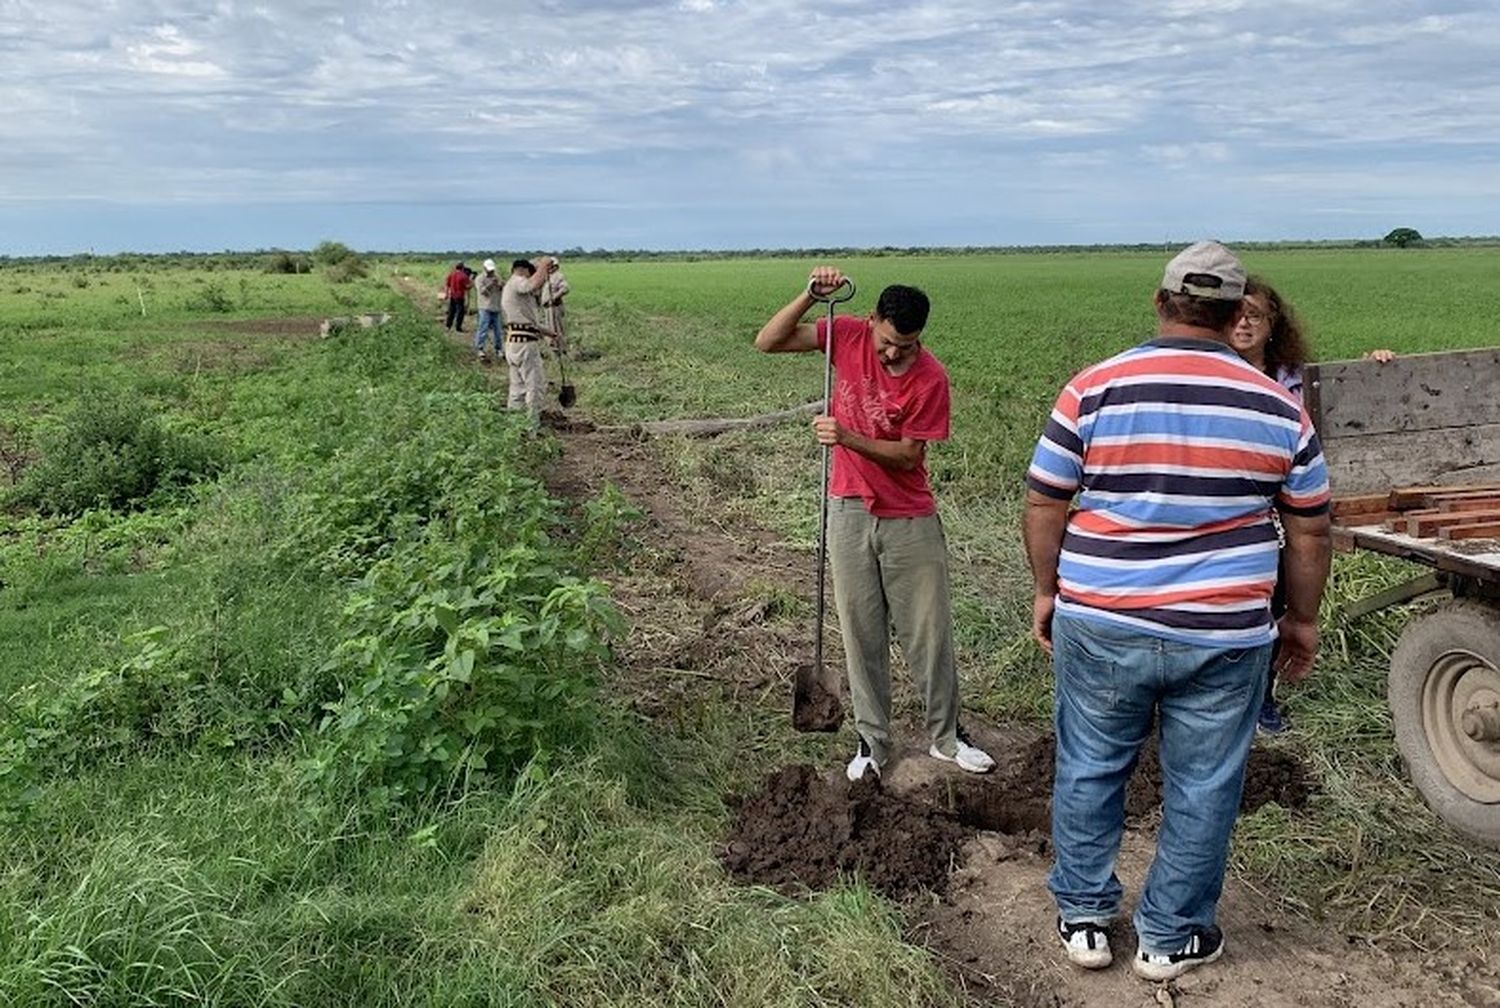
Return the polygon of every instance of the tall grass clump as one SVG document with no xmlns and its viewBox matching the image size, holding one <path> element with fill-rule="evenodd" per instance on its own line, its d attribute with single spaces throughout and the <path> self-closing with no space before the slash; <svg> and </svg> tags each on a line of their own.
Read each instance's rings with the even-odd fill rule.
<svg viewBox="0 0 1500 1008">
<path fill-rule="evenodd" d="M 224 939 L 245 921 L 237 918 L 230 894 L 221 891 L 169 842 L 145 834 L 120 833 L 101 842 L 81 865 L 70 866 L 71 886 L 65 893 L 55 891 L 23 910 L 11 901 L 0 913 L 0 935 L 7 939 L 6 952 L 0 958 L 0 993 L 13 1005 L 110 1004 L 167 1005 L 192 1004 L 259 1004 L 273 983 L 246 949 Z M 0 890 L 13 898 L 23 895 L 4 885 Z"/>
<path fill-rule="evenodd" d="M 154 494 L 214 476 L 224 465 L 222 448 L 201 436 L 169 430 L 144 398 L 131 392 L 104 392 L 79 401 L 64 412 L 57 427 L 40 437 L 39 460 L 26 471 L 15 500 L 52 514 L 77 515 L 90 508 L 130 508 L 144 505 Z"/>
</svg>

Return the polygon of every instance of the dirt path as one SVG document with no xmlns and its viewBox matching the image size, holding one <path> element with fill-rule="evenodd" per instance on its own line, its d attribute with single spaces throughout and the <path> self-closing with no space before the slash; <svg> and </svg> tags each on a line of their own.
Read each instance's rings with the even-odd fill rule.
<svg viewBox="0 0 1500 1008">
<path fill-rule="evenodd" d="M 1231 879 L 1219 907 L 1227 952 L 1221 962 L 1166 985 L 1137 980 L 1127 962 L 1136 942 L 1126 919 L 1110 933 L 1118 961 L 1109 969 L 1089 973 L 1067 965 L 1052 931 L 1055 912 L 1046 888 L 1050 741 L 1039 729 L 969 719 L 970 732 L 1001 762 L 995 773 L 976 779 L 908 747 L 877 788 L 849 787 L 839 766 L 782 769 L 740 802 L 736 834 L 727 840 L 723 858 L 730 871 L 797 888 L 821 886 L 852 866 L 907 905 L 912 939 L 928 947 L 974 1004 L 1119 1008 L 1154 1005 L 1353 1006 L 1500 1005 L 1500 971 L 1481 949 L 1466 956 L 1386 950 L 1276 909 L 1276 902 Z M 619 650 L 625 691 L 644 715 L 669 712 L 684 695 L 708 691 L 762 708 L 767 717 L 788 716 L 792 668 L 811 656 L 805 619 L 781 619 L 758 593 L 767 584 L 808 599 L 812 593 L 811 559 L 765 529 L 729 523 L 711 507 L 692 506 L 667 478 L 663 443 L 567 422 L 555 425 L 563 451 L 546 476 L 554 495 L 578 503 L 613 483 L 646 517 L 638 534 L 653 569 L 604 575 L 633 629 Z M 1118 866 L 1130 909 L 1152 854 L 1156 812 L 1148 773 L 1132 784 L 1131 819 Z M 1293 769 L 1258 748 L 1247 792 L 1293 806 L 1299 801 Z M 917 847 L 932 852 L 926 859 L 909 857 Z"/>
</svg>

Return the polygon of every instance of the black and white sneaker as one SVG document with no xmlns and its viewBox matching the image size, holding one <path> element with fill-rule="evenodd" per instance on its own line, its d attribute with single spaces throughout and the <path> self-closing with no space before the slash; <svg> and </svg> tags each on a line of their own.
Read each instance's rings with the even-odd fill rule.
<svg viewBox="0 0 1500 1008">
<path fill-rule="evenodd" d="M 1069 924 L 1059 916 L 1057 920 L 1057 931 L 1070 962 L 1087 969 L 1103 969 L 1112 963 L 1112 954 L 1104 925 L 1089 920 Z"/>
<path fill-rule="evenodd" d="M 873 756 L 871 748 L 861 735 L 856 755 L 851 759 L 846 768 L 846 776 L 851 781 L 858 781 L 864 777 L 867 771 L 872 771 L 876 777 L 880 777 L 880 766 Z"/>
<path fill-rule="evenodd" d="M 1136 973 L 1143 978 L 1155 981 L 1171 980 L 1196 967 L 1215 961 L 1222 955 L 1224 948 L 1224 936 L 1217 926 L 1211 925 L 1205 928 L 1198 929 L 1179 951 L 1168 953 L 1152 953 L 1139 948 L 1133 964 Z"/>
</svg>

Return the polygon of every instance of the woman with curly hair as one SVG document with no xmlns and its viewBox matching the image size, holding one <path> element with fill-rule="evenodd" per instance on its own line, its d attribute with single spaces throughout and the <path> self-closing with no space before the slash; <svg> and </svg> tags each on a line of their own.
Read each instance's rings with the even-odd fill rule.
<svg viewBox="0 0 1500 1008">
<path fill-rule="evenodd" d="M 1303 394 L 1302 366 L 1309 360 L 1309 349 L 1301 323 L 1287 301 L 1264 278 L 1252 276 L 1247 279 L 1241 316 L 1231 335 L 1231 346 L 1247 361 L 1283 386 L 1300 400 Z M 1280 733 L 1285 727 L 1284 716 L 1274 696 L 1276 662 L 1273 651 L 1272 668 L 1258 720 L 1259 731 L 1268 734 Z M 1279 621 L 1287 609 L 1283 580 L 1278 571 L 1278 581 L 1271 600 L 1272 617 Z M 1369 351 L 1365 356 L 1384 363 L 1396 356 L 1387 348 Z"/>
</svg>

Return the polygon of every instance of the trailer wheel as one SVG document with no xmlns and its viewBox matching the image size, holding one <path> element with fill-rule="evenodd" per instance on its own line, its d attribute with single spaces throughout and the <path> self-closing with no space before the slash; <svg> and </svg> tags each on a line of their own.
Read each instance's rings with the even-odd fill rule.
<svg viewBox="0 0 1500 1008">
<path fill-rule="evenodd" d="M 1486 843 L 1500 845 L 1500 663 L 1500 611 L 1481 602 L 1459 601 L 1412 620 L 1405 629 L 1392 656 L 1387 690 L 1397 744 L 1412 780 L 1430 807 L 1455 830 Z"/>
</svg>

